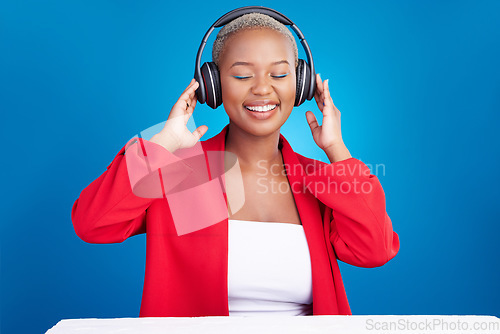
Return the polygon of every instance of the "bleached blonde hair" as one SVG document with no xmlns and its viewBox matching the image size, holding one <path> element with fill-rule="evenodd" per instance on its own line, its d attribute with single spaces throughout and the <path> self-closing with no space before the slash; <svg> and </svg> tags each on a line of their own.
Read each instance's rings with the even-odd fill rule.
<svg viewBox="0 0 500 334">
<path fill-rule="evenodd" d="M 295 39 L 291 32 L 286 26 L 275 19 L 267 15 L 259 13 L 250 13 L 241 16 L 231 21 L 222 28 L 219 31 L 213 44 L 212 53 L 212 61 L 219 67 L 220 60 L 223 53 L 225 44 L 229 37 L 240 31 L 248 29 L 267 28 L 279 32 L 288 38 L 292 44 L 295 58 L 295 67 L 298 63 L 298 51 Z"/>
</svg>

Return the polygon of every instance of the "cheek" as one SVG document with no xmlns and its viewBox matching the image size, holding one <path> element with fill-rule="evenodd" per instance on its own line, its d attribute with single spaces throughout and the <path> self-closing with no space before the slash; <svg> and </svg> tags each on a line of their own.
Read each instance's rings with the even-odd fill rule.
<svg viewBox="0 0 500 334">
<path fill-rule="evenodd" d="M 229 84 L 228 80 L 224 78 L 221 79 L 221 83 L 222 97 L 223 101 L 229 101 L 235 98 L 235 90 L 237 90 L 235 86 L 236 85 L 233 85 Z"/>
<path fill-rule="evenodd" d="M 293 77 L 281 86 L 280 91 L 282 96 L 289 102 L 293 104 L 294 104 L 296 89 L 296 80 L 294 75 Z"/>
</svg>

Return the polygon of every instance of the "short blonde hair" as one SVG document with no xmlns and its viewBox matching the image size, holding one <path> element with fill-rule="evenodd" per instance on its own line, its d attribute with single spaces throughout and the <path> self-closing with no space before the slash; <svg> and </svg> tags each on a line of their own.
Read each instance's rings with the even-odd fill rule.
<svg viewBox="0 0 500 334">
<path fill-rule="evenodd" d="M 250 13 L 241 16 L 228 23 L 219 31 L 213 44 L 212 53 L 212 60 L 219 68 L 220 59 L 223 53 L 225 44 L 229 37 L 239 31 L 248 29 L 261 28 L 267 28 L 279 32 L 288 38 L 292 44 L 295 58 L 295 67 L 298 63 L 298 51 L 296 42 L 294 37 L 288 28 L 283 24 L 271 17 L 267 15 L 259 13 Z"/>
</svg>

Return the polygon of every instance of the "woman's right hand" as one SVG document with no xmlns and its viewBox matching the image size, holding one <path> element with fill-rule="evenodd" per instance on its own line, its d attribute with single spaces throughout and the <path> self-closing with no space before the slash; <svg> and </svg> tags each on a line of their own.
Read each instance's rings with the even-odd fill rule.
<svg viewBox="0 0 500 334">
<path fill-rule="evenodd" d="M 189 119 L 193 113 L 197 102 L 195 91 L 200 84 L 193 79 L 187 88 L 186 88 L 172 108 L 168 118 L 163 129 L 149 140 L 164 147 L 172 153 L 178 149 L 187 148 L 194 146 L 206 132 L 209 128 L 205 125 L 201 125 L 192 133 L 186 126 Z"/>
</svg>

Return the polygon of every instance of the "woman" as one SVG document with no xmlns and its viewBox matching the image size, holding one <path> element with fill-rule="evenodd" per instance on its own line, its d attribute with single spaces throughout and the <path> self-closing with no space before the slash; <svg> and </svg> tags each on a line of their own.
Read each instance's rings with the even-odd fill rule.
<svg viewBox="0 0 500 334">
<path fill-rule="evenodd" d="M 378 180 L 361 161 L 352 158 L 342 139 L 339 112 L 331 99 L 328 83 L 317 76 L 315 100 L 324 117 L 321 127 L 312 112 L 308 111 L 306 117 L 315 142 L 328 156 L 330 165 L 310 159 L 294 152 L 279 130 L 293 110 L 296 88 L 297 47 L 289 29 L 267 15 L 252 13 L 236 18 L 221 29 L 214 44 L 213 59 L 219 69 L 223 104 L 231 121 L 219 134 L 205 141 L 199 141 L 208 129 L 204 124 L 191 133 L 185 125 L 197 106 L 196 91 L 199 83 L 193 80 L 173 107 L 164 128 L 149 140 L 135 139 L 126 144 L 101 176 L 84 190 L 74 205 L 72 215 L 75 232 L 85 241 L 95 243 L 121 242 L 131 236 L 147 232 L 146 272 L 140 316 L 300 315 L 351 314 L 336 259 L 358 266 L 367 267 L 381 266 L 395 256 L 399 249 L 399 239 L 386 212 L 384 193 Z M 214 159 L 208 152 L 221 151 L 223 157 Z M 236 165 L 238 173 L 228 173 Z M 240 195 L 244 202 L 235 200 Z"/>
</svg>

